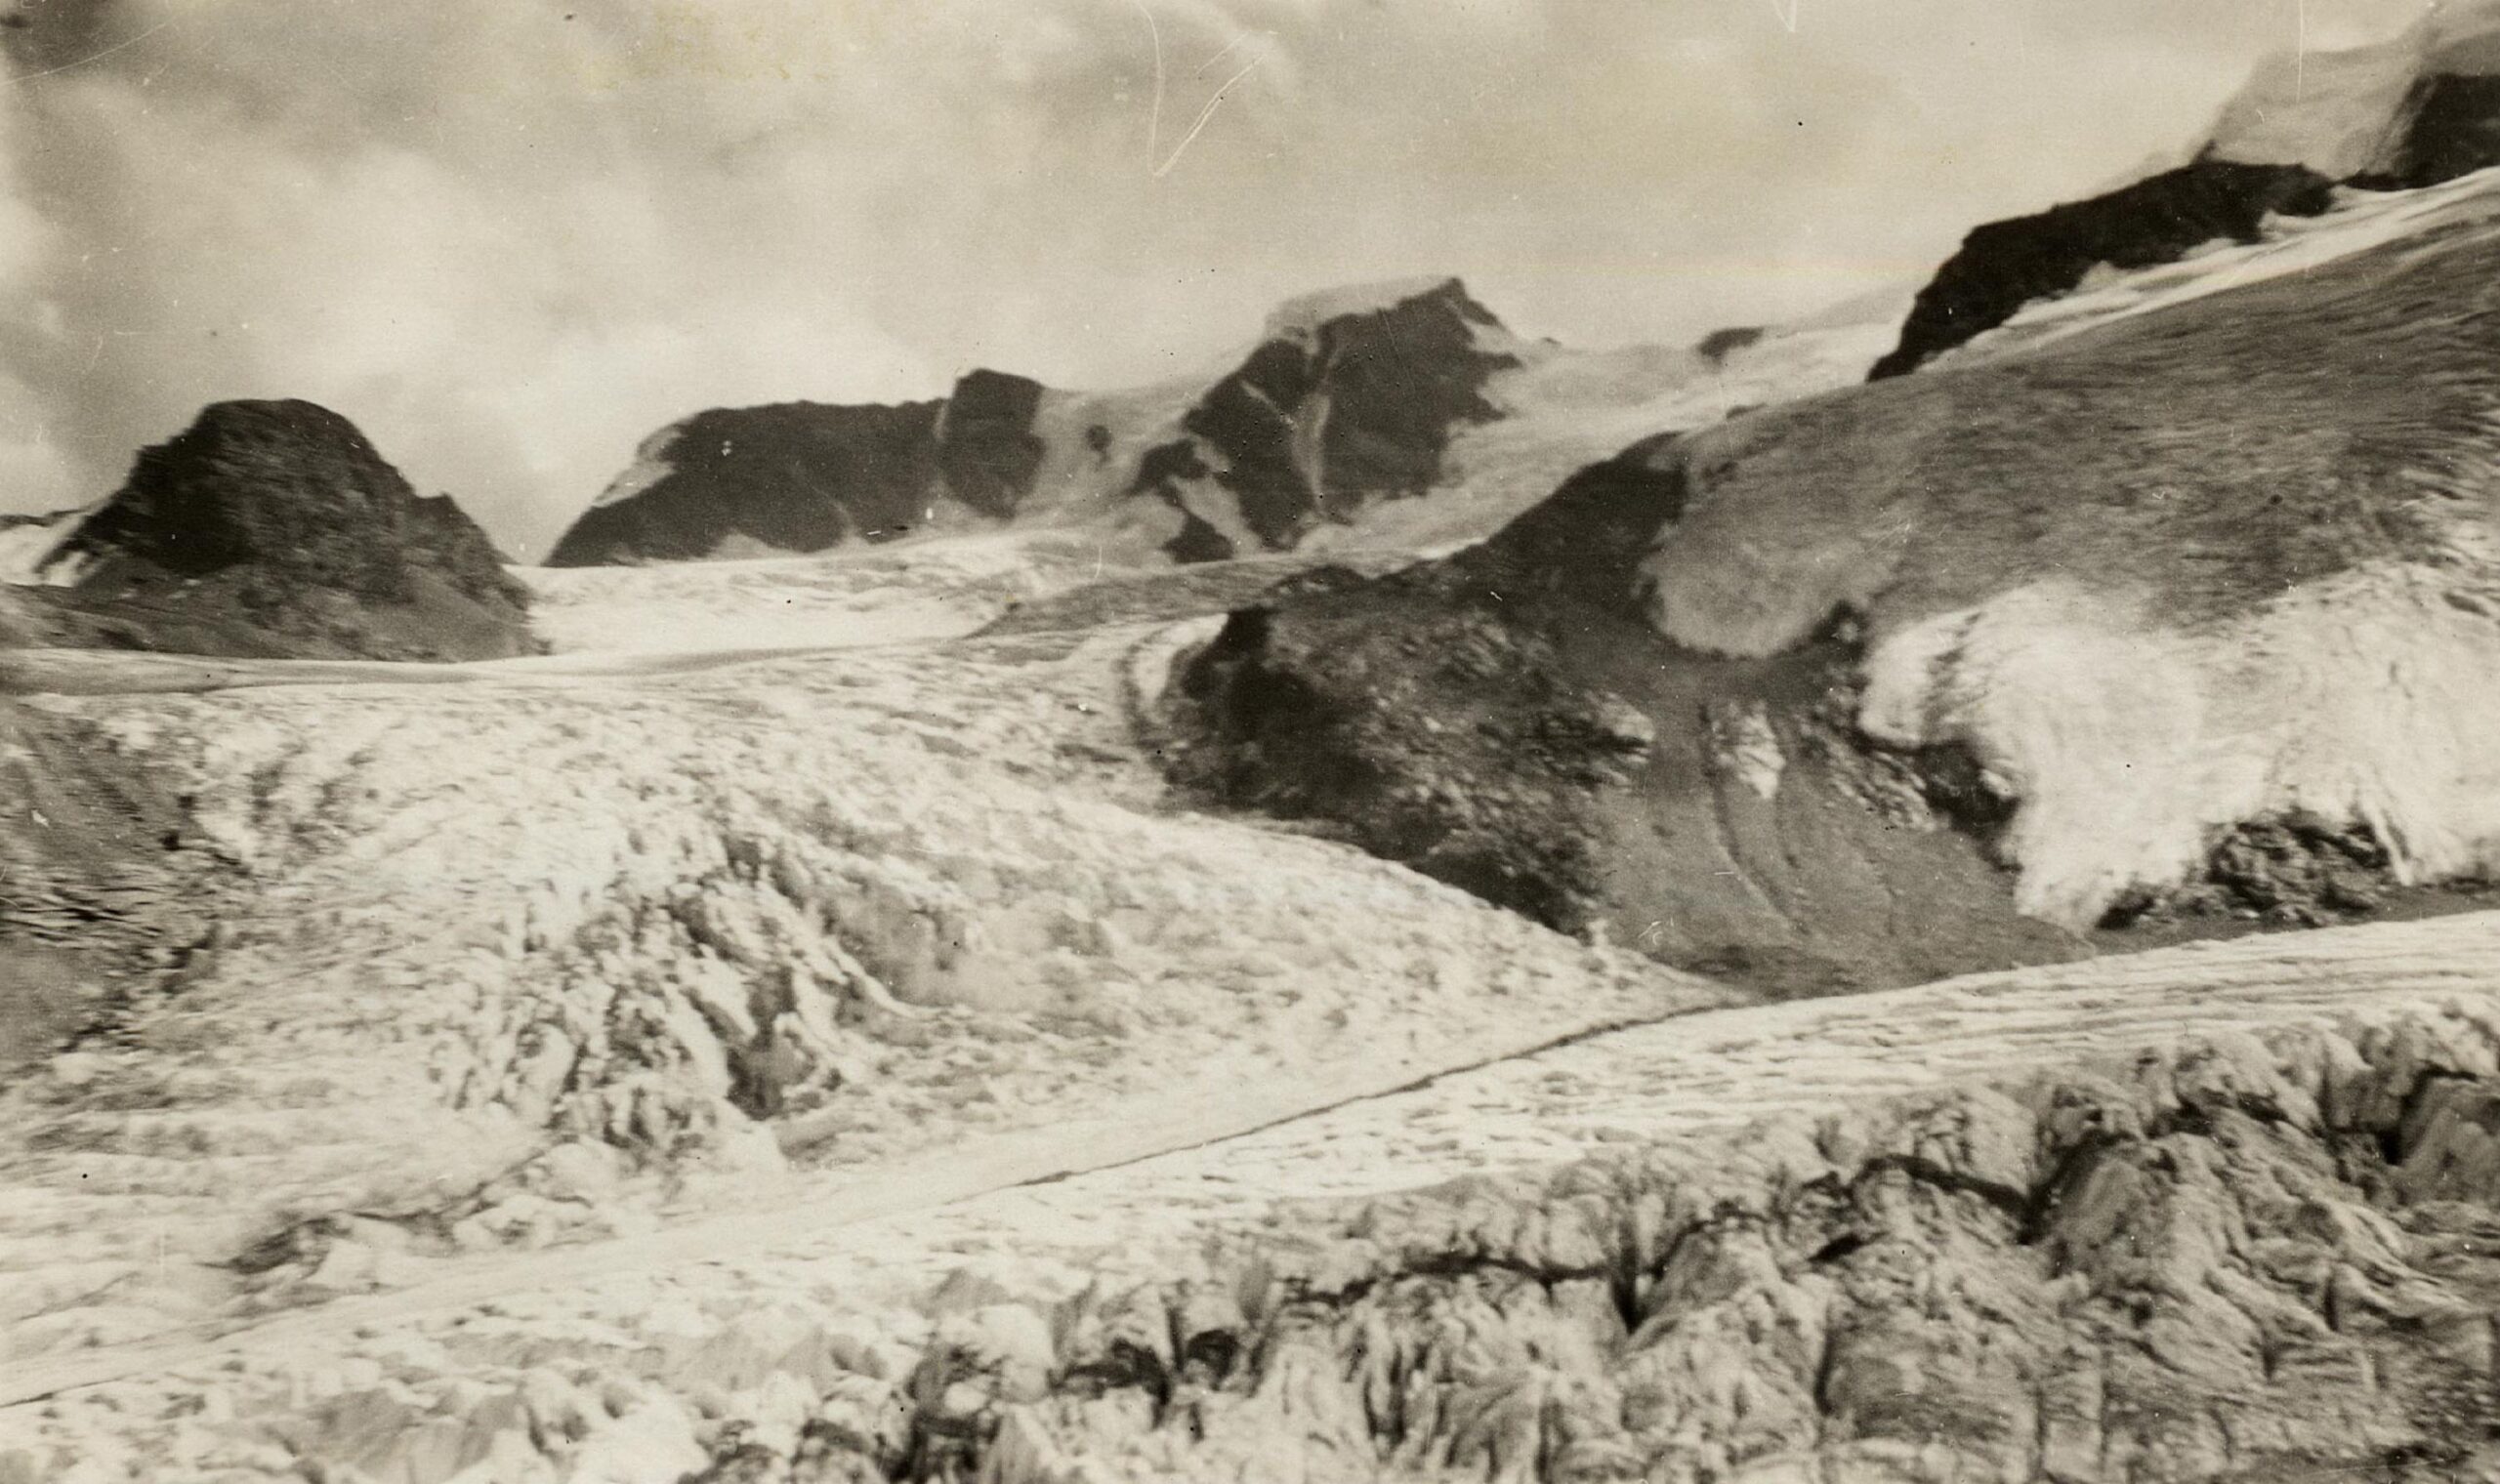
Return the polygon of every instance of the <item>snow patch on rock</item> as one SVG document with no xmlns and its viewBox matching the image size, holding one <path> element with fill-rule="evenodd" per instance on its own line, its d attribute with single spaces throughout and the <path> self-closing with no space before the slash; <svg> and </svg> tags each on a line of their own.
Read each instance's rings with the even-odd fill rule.
<svg viewBox="0 0 2500 1484">
<path fill-rule="evenodd" d="M 675 472 L 674 452 L 683 433 L 683 424 L 672 424 L 650 434 L 638 446 L 634 461 L 605 487 L 592 503 L 591 509 L 616 504 L 636 497 Z"/>
<path fill-rule="evenodd" d="M 61 547 L 80 523 L 100 506 L 92 506 L 27 517 L 0 517 L 0 585 L 73 587 L 93 559 L 85 554 L 61 555 Z"/>
</svg>

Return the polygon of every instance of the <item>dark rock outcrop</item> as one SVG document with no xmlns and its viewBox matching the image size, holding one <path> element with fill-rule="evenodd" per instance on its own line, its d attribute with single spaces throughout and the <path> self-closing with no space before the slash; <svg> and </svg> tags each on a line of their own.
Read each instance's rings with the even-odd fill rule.
<svg viewBox="0 0 2500 1484">
<path fill-rule="evenodd" d="M 1357 522 L 1371 506 L 1452 488 L 1449 449 L 1468 429 L 1511 415 L 1570 417 L 1569 407 L 1496 405 L 1492 378 L 1560 350 L 1517 342 L 1457 278 L 1340 289 L 1286 303 L 1271 316 L 1260 344 L 1232 370 L 1200 389 L 1185 382 L 1106 392 L 1055 392 L 1025 378 L 979 370 L 960 380 L 945 399 L 879 407 L 795 403 L 701 412 L 651 436 L 630 468 L 556 545 L 549 563 L 563 566 L 706 558 L 745 551 L 810 553 L 928 530 L 1062 517 L 1093 519 L 1132 556 L 1153 549 L 1184 564 L 1293 550 L 1321 528 Z M 1558 397 L 1621 398 L 1627 387 L 1661 387 L 1697 373 L 1692 356 L 1678 355 L 1603 368 Z"/>
<path fill-rule="evenodd" d="M 995 521 L 1010 518 L 1032 489 L 1046 449 L 1032 428 L 1046 389 L 1027 378 L 979 369 L 962 378 L 946 399 L 890 405 L 837 405 L 803 402 L 703 411 L 660 433 L 643 452 L 644 468 L 657 476 L 588 511 L 563 534 L 548 559 L 553 566 L 708 558 L 734 537 L 787 552 L 816 552 L 855 540 L 883 543 L 926 527 L 941 504 Z"/>
<path fill-rule="evenodd" d="M 2312 928 L 2381 919 L 2420 917 L 2465 905 L 2488 907 L 2500 901 L 2500 884 L 2479 876 L 2428 886 L 2404 883 L 2396 869 L 2392 851 L 2367 823 L 2335 821 L 2297 809 L 2243 822 L 2217 833 L 2197 870 L 2174 887 L 2133 890 L 2111 905 L 2103 927 L 2127 929 L 2134 938 L 2171 936 L 2230 924 L 2255 928 Z"/>
<path fill-rule="evenodd" d="M 69 587 L 23 590 L 22 596 L 47 605 L 62 642 L 211 654 L 427 659 L 491 658 L 530 652 L 526 589 L 510 576 L 487 537 L 448 497 L 421 498 L 347 418 L 308 401 L 279 400 L 212 403 L 183 434 L 141 452 L 125 484 L 61 543 L 46 564 L 78 572 Z"/>
<path fill-rule="evenodd" d="M 1715 364 L 1723 362 L 1731 354 L 1760 343 L 1768 332 L 1765 326 L 1730 326 L 1708 332 L 1695 346 L 1696 352 Z"/>
<path fill-rule="evenodd" d="M 1421 495 L 1434 486 L 1450 440 L 1459 428 L 1499 415 L 1483 394 L 1490 376 L 1519 363 L 1515 356 L 1482 349 L 1478 332 L 1500 324 L 1455 278 L 1380 305 L 1275 328 L 1239 367 L 1209 390 L 1182 420 L 1186 438 L 1147 451 L 1132 490 L 1160 498 L 1184 514 L 1184 529 L 1165 549 L 1182 562 L 1238 556 L 1238 542 L 1193 505 L 1189 484 L 1210 478 L 1237 513 L 1239 525 L 1264 551 L 1289 550 L 1319 524 L 1348 519 L 1370 501 Z"/>
<path fill-rule="evenodd" d="M 945 488 L 954 498 L 984 515 L 1003 519 L 1014 515 L 1020 503 L 1032 488 L 1047 448 L 1032 431 L 1045 389 L 1032 379 L 979 369 L 960 380 L 944 405 L 938 433 L 938 468 Z"/>
<path fill-rule="evenodd" d="M 2330 183 L 2303 166 L 2246 164 L 2207 158 L 2101 196 L 1977 227 L 1918 296 L 1896 348 L 1874 365 L 1870 381 L 1905 374 L 1931 358 L 2004 323 L 2026 304 L 2071 291 L 2096 268 L 2140 268 L 2176 261 L 2192 248 L 2219 239 L 2254 241 L 2269 214 L 2316 215 L 2330 205 Z"/>
</svg>

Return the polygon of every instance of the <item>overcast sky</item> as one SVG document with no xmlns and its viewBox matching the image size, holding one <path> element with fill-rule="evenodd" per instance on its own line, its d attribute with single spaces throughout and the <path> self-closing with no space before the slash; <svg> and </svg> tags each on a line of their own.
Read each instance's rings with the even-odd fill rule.
<svg viewBox="0 0 2500 1484">
<path fill-rule="evenodd" d="M 1454 271 L 1517 329 L 1581 344 L 1680 341 L 1922 276 L 1977 221 L 2044 206 L 2185 150 L 2259 56 L 2387 36 L 2422 13 L 2423 0 L 19 0 L 0 135 L 0 266 L 18 309 L 0 329 L 0 510 L 75 504 L 108 491 L 138 445 L 173 433 L 208 399 L 309 395 L 354 418 L 424 490 L 448 489 L 524 556 L 537 553 L 658 425 L 707 404 L 928 397 L 971 365 L 996 365 L 1065 386 L 1118 386 L 1202 365 L 1249 340 L 1274 299 L 1333 282 Z"/>
</svg>

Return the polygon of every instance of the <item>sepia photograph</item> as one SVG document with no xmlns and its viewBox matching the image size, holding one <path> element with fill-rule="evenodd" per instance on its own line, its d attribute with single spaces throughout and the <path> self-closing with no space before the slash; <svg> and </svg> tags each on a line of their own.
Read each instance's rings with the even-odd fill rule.
<svg viewBox="0 0 2500 1484">
<path fill-rule="evenodd" d="M 2500 0 L 0 0 L 0 1484 L 2500 1484 Z"/>
</svg>

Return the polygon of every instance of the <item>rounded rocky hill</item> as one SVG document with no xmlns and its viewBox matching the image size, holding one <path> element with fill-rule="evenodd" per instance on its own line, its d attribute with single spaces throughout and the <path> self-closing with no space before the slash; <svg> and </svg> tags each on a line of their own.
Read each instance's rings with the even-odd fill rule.
<svg viewBox="0 0 2500 1484">
<path fill-rule="evenodd" d="M 1868 986 L 2178 936 L 2428 908 L 2427 884 L 2476 881 L 2500 854 L 2489 697 L 2500 692 L 2500 536 L 2491 430 L 2500 423 L 2500 194 L 2479 192 L 2410 237 L 1983 361 L 1853 389 L 1638 445 L 1583 474 L 1491 540 L 1447 560 L 1239 612 L 1184 673 L 1187 782 L 1231 803 L 1338 822 L 1361 845 L 1559 927 L 1608 932 L 1672 962 L 1797 991 Z"/>
<path fill-rule="evenodd" d="M 18 589 L 59 643 L 227 655 L 469 659 L 530 653 L 526 589 L 509 574 L 485 534 L 446 496 L 421 498 L 347 418 L 307 400 L 212 403 L 177 437 L 142 451 L 123 486 L 63 534 L 36 566 L 46 586 Z"/>
<path fill-rule="evenodd" d="M 994 520 L 1012 517 L 1032 489 L 1044 450 L 1032 428 L 1045 389 L 1027 378 L 978 370 L 960 380 L 947 399 L 887 406 L 801 402 L 700 412 L 648 438 L 636 465 L 560 539 L 548 561 L 557 567 L 702 558 L 750 547 L 804 554 L 860 541 L 890 541 L 923 529 L 936 519 L 938 506 Z"/>
</svg>

